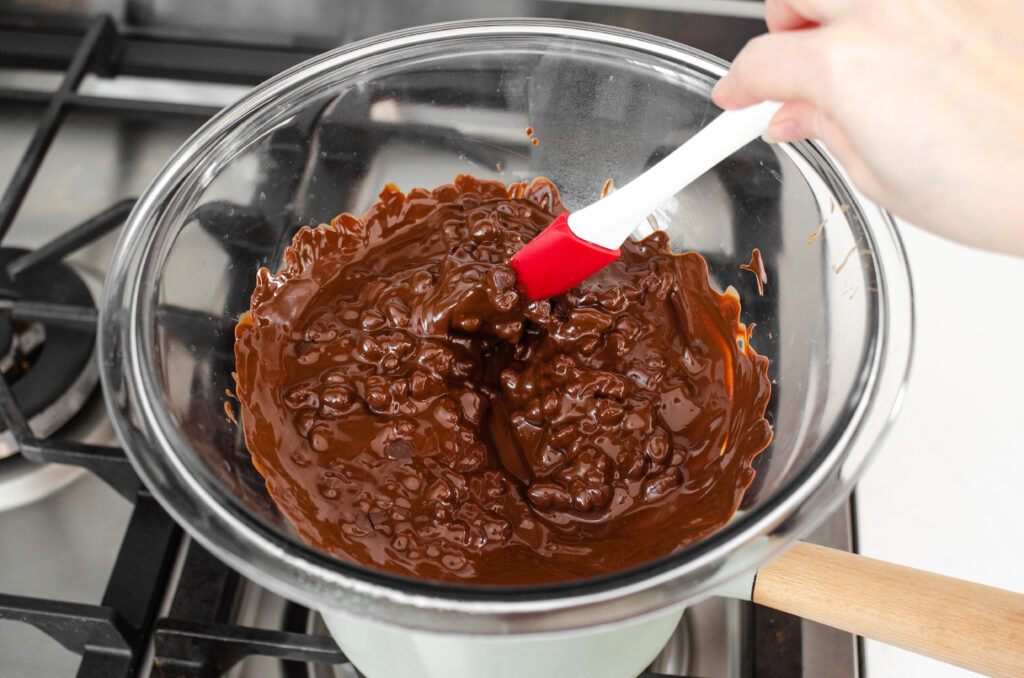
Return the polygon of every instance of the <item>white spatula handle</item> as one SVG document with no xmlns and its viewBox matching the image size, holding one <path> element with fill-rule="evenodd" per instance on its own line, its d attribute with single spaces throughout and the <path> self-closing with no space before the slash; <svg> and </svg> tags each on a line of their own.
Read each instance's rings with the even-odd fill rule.
<svg viewBox="0 0 1024 678">
<path fill-rule="evenodd" d="M 724 112 L 664 159 L 626 185 L 600 200 L 570 215 L 568 225 L 577 236 L 611 250 L 617 249 L 641 221 L 666 200 L 728 156 L 761 134 L 781 104 L 776 102 L 763 102 L 745 109 Z"/>
</svg>

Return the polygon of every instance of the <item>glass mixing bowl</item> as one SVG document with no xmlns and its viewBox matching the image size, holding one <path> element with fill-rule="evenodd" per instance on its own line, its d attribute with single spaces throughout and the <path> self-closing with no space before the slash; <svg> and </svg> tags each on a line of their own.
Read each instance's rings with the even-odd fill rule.
<svg viewBox="0 0 1024 678">
<path fill-rule="evenodd" d="M 550 632 L 628 619 L 703 597 L 756 568 L 814 525 L 846 496 L 889 422 L 903 390 L 912 344 L 912 292 L 901 245 L 889 216 L 854 193 L 825 152 L 812 143 L 773 146 L 757 141 L 744 147 L 659 209 L 654 217 L 678 249 L 700 251 L 709 263 L 713 285 L 739 290 L 745 323 L 756 323 L 752 344 L 771 359 L 773 443 L 756 460 L 757 475 L 735 520 L 712 536 L 665 558 L 600 578 L 529 588 L 484 588 L 413 581 L 340 561 L 304 545 L 274 505 L 248 456 L 240 429 L 225 413 L 233 386 L 233 326 L 247 307 L 259 267 L 279 268 L 283 251 L 300 225 L 325 223 L 340 212 L 363 213 L 388 181 L 404 189 L 449 183 L 458 172 L 516 182 L 542 175 L 554 180 L 570 210 L 598 199 L 607 178 L 622 185 L 671 151 L 719 112 L 710 101 L 710 88 L 727 69 L 726 63 L 687 47 L 633 32 L 576 23 L 515 20 L 438 25 L 382 36 L 322 55 L 268 81 L 206 124 L 172 158 L 139 201 L 124 230 L 104 289 L 100 341 L 104 392 L 122 442 L 139 473 L 158 499 L 205 547 L 263 586 L 322 611 L 346 611 L 407 628 L 478 634 Z M 760 248 L 768 275 L 763 297 L 743 264 Z"/>
</svg>

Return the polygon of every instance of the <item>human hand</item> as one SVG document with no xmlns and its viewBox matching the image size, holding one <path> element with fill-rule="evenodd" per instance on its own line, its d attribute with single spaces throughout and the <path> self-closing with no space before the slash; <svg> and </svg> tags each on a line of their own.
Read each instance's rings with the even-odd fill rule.
<svg viewBox="0 0 1024 678">
<path fill-rule="evenodd" d="M 725 109 L 741 108 L 766 99 L 787 102 L 774 117 L 765 137 L 773 141 L 793 141 L 809 137 L 820 140 L 845 168 L 854 184 L 867 196 L 911 222 L 943 235 L 978 247 L 1024 255 L 1024 2 L 1013 0 L 766 0 L 766 18 L 770 32 L 748 42 L 713 93 L 714 102 Z"/>
</svg>

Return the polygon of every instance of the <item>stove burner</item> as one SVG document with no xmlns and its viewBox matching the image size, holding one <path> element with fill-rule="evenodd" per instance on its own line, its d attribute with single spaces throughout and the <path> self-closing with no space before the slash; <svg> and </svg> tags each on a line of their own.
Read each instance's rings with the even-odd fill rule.
<svg viewBox="0 0 1024 678">
<path fill-rule="evenodd" d="M 14 320 L 5 312 L 0 317 L 0 368 L 33 432 L 41 437 L 50 435 L 64 424 L 78 411 L 97 385 L 98 377 L 93 355 L 95 336 L 93 331 L 63 327 L 45 322 L 39 323 Z M 13 278 L 8 272 L 8 264 L 28 252 L 20 248 L 0 247 L 0 298 L 94 307 L 95 303 L 85 283 L 72 268 L 60 262 L 43 268 L 25 270 Z M 5 463 L 14 453 L 14 446 L 5 423 L 0 422 L 0 474 L 5 470 Z"/>
</svg>

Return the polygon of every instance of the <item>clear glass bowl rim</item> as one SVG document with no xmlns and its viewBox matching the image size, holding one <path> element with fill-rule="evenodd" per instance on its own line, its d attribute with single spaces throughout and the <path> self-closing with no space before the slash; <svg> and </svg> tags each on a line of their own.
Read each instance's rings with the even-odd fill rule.
<svg viewBox="0 0 1024 678">
<path fill-rule="evenodd" d="M 913 309 L 911 283 L 902 244 L 889 214 L 850 191 L 851 212 L 862 221 L 878 269 L 877 330 L 864 377 L 863 394 L 842 430 L 834 430 L 805 466 L 764 501 L 710 537 L 682 551 L 636 568 L 599 578 L 537 587 L 483 588 L 415 581 L 348 564 L 299 544 L 262 523 L 211 478 L 194 474 L 179 452 L 189 447 L 162 408 L 146 335 L 152 311 L 145 302 L 152 280 L 151 255 L 169 236 L 159 230 L 174 213 L 174 197 L 183 177 L 202 171 L 204 155 L 252 115 L 271 106 L 302 105 L 287 97 L 297 86 L 340 67 L 401 48 L 425 48 L 443 41 L 497 36 L 576 39 L 628 48 L 673 60 L 720 78 L 728 69 L 727 62 L 692 48 L 642 33 L 595 24 L 539 19 L 497 19 L 464 21 L 418 27 L 370 38 L 320 55 L 270 79 L 211 119 L 185 142 L 141 196 L 123 230 L 104 285 L 98 338 L 103 392 L 119 438 L 137 472 L 162 505 L 205 547 L 254 581 L 286 597 L 317 609 L 360 614 L 401 626 L 459 633 L 515 633 L 565 630 L 630 618 L 699 598 L 750 576 L 751 572 L 815 526 L 847 496 L 898 410 L 909 370 L 913 339 Z M 848 185 L 826 152 L 811 142 L 792 146 L 818 173 L 829 176 L 840 187 Z"/>
</svg>

